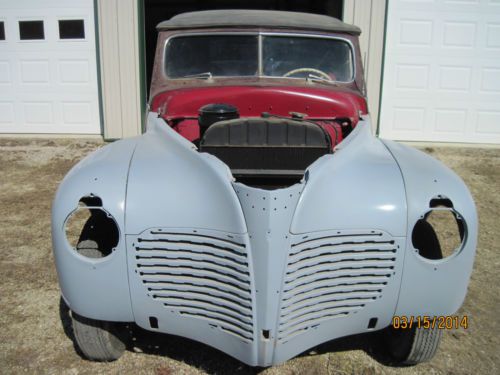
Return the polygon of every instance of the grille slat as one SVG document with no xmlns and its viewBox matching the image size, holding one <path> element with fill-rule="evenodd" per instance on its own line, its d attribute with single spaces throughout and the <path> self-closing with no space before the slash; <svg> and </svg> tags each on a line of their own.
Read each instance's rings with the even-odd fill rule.
<svg viewBox="0 0 500 375">
<path fill-rule="evenodd" d="M 136 259 L 143 259 L 143 263 L 152 260 L 158 259 L 158 260 L 181 259 L 193 259 L 195 260 L 212 262 L 237 269 L 243 272 L 248 272 L 248 268 L 245 261 L 239 261 L 226 256 L 219 256 L 211 252 L 190 252 L 183 250 L 178 250 L 172 251 L 173 255 L 169 254 L 165 254 L 164 249 L 162 250 L 144 250 L 146 251 L 137 250 Z"/>
<path fill-rule="evenodd" d="M 304 297 L 300 299 L 291 299 L 282 305 L 282 310 L 293 305 L 293 307 L 290 312 L 294 311 L 299 308 L 323 302 L 333 297 L 338 297 L 339 299 L 362 298 L 370 298 L 377 297 L 381 291 L 380 288 L 371 290 L 363 289 L 352 289 L 344 291 L 334 290 L 329 290 L 321 294 L 312 295 Z"/>
<path fill-rule="evenodd" d="M 208 261 L 203 263 L 199 260 L 192 260 L 190 263 L 189 259 L 170 259 L 164 262 L 156 261 L 155 263 L 142 260 L 139 268 L 142 273 L 160 273 L 164 271 L 177 270 L 184 272 L 205 273 L 205 272 L 214 277 L 219 277 L 223 279 L 227 279 L 247 285 L 249 281 L 249 277 L 248 273 L 243 273 L 232 268 L 214 264 Z"/>
<path fill-rule="evenodd" d="M 334 243 L 330 242 L 322 243 L 320 242 L 317 247 L 313 247 L 309 244 L 299 249 L 292 247 L 293 251 L 290 258 L 292 262 L 296 260 L 312 257 L 322 253 L 339 253 L 343 251 L 360 252 L 364 252 L 369 250 L 382 251 L 392 250 L 395 246 L 393 244 L 386 242 L 375 242 L 371 241 L 369 242 Z"/>
<path fill-rule="evenodd" d="M 313 310 L 306 314 L 301 315 L 293 320 L 285 321 L 280 327 L 280 332 L 285 332 L 292 328 L 296 328 L 309 326 L 313 326 L 317 324 L 326 318 L 333 315 L 347 315 L 351 312 L 361 309 L 365 305 L 361 304 L 355 304 L 351 305 L 345 305 L 333 307 L 329 309 L 322 309 L 318 311 Z"/>
<path fill-rule="evenodd" d="M 242 303 L 233 299 L 225 297 L 217 296 L 212 293 L 202 292 L 197 292 L 193 290 L 185 290 L 181 291 L 177 290 L 168 290 L 163 289 L 163 290 L 157 292 L 153 292 L 153 298 L 161 300 L 168 300 L 176 298 L 180 298 L 185 299 L 186 291 L 191 296 L 209 303 L 214 303 L 214 305 L 227 305 L 229 308 L 239 310 L 242 314 L 246 314 L 251 315 L 251 305 L 246 302 Z"/>
<path fill-rule="evenodd" d="M 320 263 L 324 261 L 336 260 L 340 260 L 352 258 L 358 258 L 367 259 L 367 256 L 370 256 L 380 258 L 393 258 L 394 256 L 395 250 L 389 250 L 373 249 L 365 250 L 361 249 L 356 251 L 348 250 L 333 252 L 323 251 L 317 255 L 311 256 L 296 260 L 291 257 L 289 264 L 289 270 L 300 268 L 304 266 L 312 265 Z"/>
<path fill-rule="evenodd" d="M 227 257 L 244 263 L 246 259 L 246 256 L 230 248 L 224 248 L 213 246 L 209 246 L 203 243 L 181 242 L 151 241 L 149 239 L 147 243 L 143 241 L 136 248 L 136 250 L 145 252 L 157 250 L 162 251 L 168 250 L 174 253 L 177 251 L 184 251 L 194 253 L 202 253 L 207 252 L 215 256 L 218 256 L 222 258 Z"/>
<path fill-rule="evenodd" d="M 223 283 L 227 283 L 243 290 L 248 290 L 248 281 L 234 276 L 207 268 L 199 268 L 183 265 L 181 266 L 175 266 L 169 267 L 169 266 L 150 268 L 139 267 L 139 273 L 145 277 L 153 276 L 170 275 L 168 276 L 183 275 L 188 275 L 201 278 L 205 278 L 209 280 L 215 280 Z"/>
<path fill-rule="evenodd" d="M 231 318 L 237 322 L 252 324 L 252 318 L 251 313 L 246 312 L 242 312 L 238 310 L 223 304 L 218 304 L 213 301 L 209 301 L 193 298 L 192 299 L 190 295 L 189 298 L 172 297 L 166 298 L 160 298 L 166 307 L 171 308 L 198 308 L 204 311 L 209 311 L 226 316 L 228 319 Z"/>
<path fill-rule="evenodd" d="M 205 242 L 212 246 L 216 246 L 217 244 L 221 244 L 233 246 L 236 250 L 241 249 L 246 247 L 246 245 L 235 240 L 233 235 L 226 234 L 224 237 L 219 237 L 212 235 L 194 233 L 183 233 L 173 232 L 167 231 L 153 230 L 149 232 L 149 233 L 155 236 L 155 239 L 165 239 L 170 240 L 175 239 L 185 241 Z M 244 255 L 246 254 L 243 251 L 240 252 Z"/>
<path fill-rule="evenodd" d="M 177 276 L 182 277 L 192 277 L 217 282 L 220 287 L 230 287 L 238 289 L 245 292 L 250 292 L 249 286 L 242 282 L 237 282 L 232 279 L 223 277 L 217 274 L 214 275 L 207 272 L 195 272 L 191 269 L 187 269 L 186 272 L 179 270 L 172 269 L 172 270 L 168 272 L 164 271 L 156 272 L 145 272 L 139 271 L 142 278 L 148 282 L 162 281 L 166 279 L 175 279 Z"/>
<path fill-rule="evenodd" d="M 185 305 L 168 306 L 169 309 L 175 309 L 182 313 L 198 314 L 199 316 L 205 315 L 210 317 L 213 319 L 218 319 L 224 323 L 229 323 L 235 327 L 237 327 L 243 331 L 249 333 L 253 330 L 251 324 L 247 324 L 244 320 L 235 318 L 225 313 L 205 307 L 201 307 L 189 305 L 185 304 Z"/>
<path fill-rule="evenodd" d="M 228 298 L 232 298 L 236 300 L 251 303 L 251 300 L 247 292 L 234 288 L 223 288 L 220 283 L 216 283 L 210 280 L 205 280 L 202 282 L 195 278 L 189 277 L 184 277 L 178 278 L 178 276 L 175 280 L 152 282 L 144 281 L 144 283 L 148 288 L 149 291 L 171 290 L 173 288 L 180 291 L 187 291 L 192 290 L 196 292 L 205 292 L 209 294 L 213 293 L 217 295 L 222 295 Z"/>
<path fill-rule="evenodd" d="M 292 308 L 287 309 L 286 314 L 281 316 L 287 319 L 291 319 L 302 316 L 306 313 L 319 312 L 333 308 L 345 306 L 364 306 L 368 302 L 376 298 L 372 296 L 365 298 L 360 298 L 352 297 L 335 299 L 331 297 L 328 299 L 314 301 L 314 300 L 307 304 L 303 304 L 300 306 L 295 306 Z"/>
<path fill-rule="evenodd" d="M 250 328 L 242 328 L 238 325 L 234 325 L 232 322 L 227 320 L 223 317 L 215 317 L 206 312 L 202 310 L 196 311 L 198 310 L 192 311 L 183 310 L 178 312 L 182 315 L 205 320 L 209 322 L 215 323 L 217 325 L 221 325 L 222 330 L 231 332 L 235 334 L 246 341 L 253 341 L 251 330 Z"/>
<path fill-rule="evenodd" d="M 384 275 L 377 278 L 372 276 L 364 276 L 351 276 L 329 277 L 320 278 L 309 284 L 303 284 L 298 287 L 294 287 L 294 293 L 292 294 L 288 293 L 289 297 L 282 299 L 285 301 L 294 297 L 296 297 L 306 293 L 314 292 L 323 288 L 329 289 L 337 287 L 352 287 L 364 285 L 382 286 L 387 283 L 387 276 Z M 285 292 L 289 292 L 291 288 L 285 290 Z"/>
<path fill-rule="evenodd" d="M 342 234 L 340 231 L 335 234 L 330 234 L 322 236 L 317 236 L 316 234 L 306 235 L 301 237 L 296 235 L 297 239 L 292 245 L 292 249 L 298 249 L 306 244 L 309 244 L 306 246 L 318 247 L 320 243 L 331 242 L 351 243 L 354 242 L 368 242 L 381 241 L 382 232 L 369 231 L 365 232 L 355 233 L 350 233 Z"/>
<path fill-rule="evenodd" d="M 295 279 L 286 283 L 288 288 L 294 288 L 308 284 L 324 278 L 327 279 L 332 279 L 335 277 L 358 277 L 356 276 L 365 277 L 383 277 L 381 276 L 389 277 L 392 270 L 387 268 L 374 268 L 362 267 L 356 268 L 352 267 L 350 268 L 346 268 L 338 267 L 340 268 L 329 270 L 321 270 L 317 272 L 307 276 L 302 277 L 299 279 Z"/>
<path fill-rule="evenodd" d="M 307 321 L 305 323 L 299 324 L 284 330 L 279 330 L 279 337 L 286 337 L 287 341 L 296 336 L 307 331 L 308 330 L 316 327 L 323 322 L 334 318 L 338 318 L 347 316 L 351 311 L 340 311 L 342 312 L 335 312 L 325 313 L 321 318 L 315 319 L 312 323 Z M 359 309 L 352 309 L 352 312 Z"/>
<path fill-rule="evenodd" d="M 245 341 L 251 341 L 253 337 L 253 319 L 251 285 L 251 279 L 249 270 L 246 245 L 239 242 L 233 235 L 196 233 L 180 233 L 159 229 L 147 231 L 134 242 L 136 267 L 149 296 L 170 311 L 176 312 L 181 316 L 203 320 L 229 334 Z"/>
<path fill-rule="evenodd" d="M 250 293 L 248 289 L 241 288 L 237 286 L 230 284 L 222 282 L 216 279 L 193 277 L 193 275 L 187 274 L 175 275 L 177 274 L 172 274 L 167 277 L 163 275 L 143 275 L 143 282 L 147 287 L 152 288 L 159 287 L 166 284 L 172 283 L 176 285 L 183 282 L 190 283 L 194 280 L 200 283 L 209 287 L 246 297 L 250 298 Z"/>
<path fill-rule="evenodd" d="M 394 258 L 387 259 L 372 257 L 364 257 L 366 258 L 358 259 L 352 258 L 340 260 L 334 260 L 319 262 L 314 265 L 304 266 L 296 270 L 287 272 L 286 280 L 292 282 L 312 275 L 316 275 L 322 272 L 326 272 L 338 270 L 349 269 L 357 270 L 362 269 L 378 269 L 376 270 L 385 269 L 392 269 Z"/>
<path fill-rule="evenodd" d="M 357 233 L 344 233 L 337 231 L 330 234 L 316 233 L 293 237 L 285 274 L 279 324 L 278 341 L 285 342 L 331 319 L 346 317 L 355 311 L 362 309 L 382 296 L 382 291 L 394 272 L 397 249 L 393 239 L 382 231 L 368 231 Z"/>
<path fill-rule="evenodd" d="M 149 231 L 151 236 L 139 238 L 141 243 L 149 242 L 152 243 L 158 242 L 173 243 L 171 244 L 179 243 L 197 245 L 205 245 L 209 247 L 222 249 L 223 250 L 230 250 L 242 256 L 246 255 L 245 250 L 245 244 L 240 244 L 233 241 L 222 238 L 218 238 L 213 236 L 207 236 L 195 234 L 181 234 L 153 231 Z"/>
</svg>

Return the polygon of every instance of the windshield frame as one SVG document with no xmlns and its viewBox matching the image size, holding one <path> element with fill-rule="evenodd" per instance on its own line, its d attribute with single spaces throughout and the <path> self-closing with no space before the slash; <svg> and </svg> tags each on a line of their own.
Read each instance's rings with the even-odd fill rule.
<svg viewBox="0 0 500 375">
<path fill-rule="evenodd" d="M 196 32 L 180 33 L 171 35 L 165 39 L 163 47 L 162 62 L 162 66 L 161 71 L 163 78 L 169 81 L 192 80 L 200 81 L 205 79 L 192 77 L 181 77 L 173 78 L 168 76 L 166 72 L 166 64 L 167 48 L 169 43 L 172 39 L 180 37 L 201 36 L 219 36 L 224 35 L 233 36 L 246 35 L 258 37 L 258 70 L 256 75 L 230 76 L 212 76 L 209 78 L 222 79 L 230 79 L 234 78 L 243 79 L 261 78 L 276 79 L 289 79 L 299 81 L 307 81 L 309 78 L 299 77 L 268 76 L 263 74 L 263 37 L 269 36 L 276 37 L 288 37 L 311 38 L 337 40 L 346 43 L 350 49 L 352 60 L 352 75 L 349 81 L 324 81 L 328 83 L 346 85 L 352 84 L 356 80 L 357 74 L 357 60 L 356 51 L 351 40 L 340 36 L 292 32 L 248 31 L 215 31 L 213 32 Z"/>
</svg>

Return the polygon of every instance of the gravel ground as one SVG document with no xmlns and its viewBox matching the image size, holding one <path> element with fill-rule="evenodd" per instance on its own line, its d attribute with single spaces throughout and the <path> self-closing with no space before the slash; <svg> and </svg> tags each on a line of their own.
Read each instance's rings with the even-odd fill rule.
<svg viewBox="0 0 500 375">
<path fill-rule="evenodd" d="M 119 373 L 168 375 L 173 374 L 465 374 L 500 374 L 499 320 L 500 302 L 498 287 L 500 283 L 499 262 L 500 246 L 497 237 L 500 206 L 500 149 L 461 148 L 455 147 L 428 147 L 424 149 L 456 171 L 466 182 L 475 198 L 479 210 L 480 230 L 478 253 L 466 301 L 458 313 L 470 316 L 470 328 L 445 332 L 439 351 L 432 362 L 413 367 L 399 368 L 388 365 L 379 351 L 376 337 L 360 336 L 332 341 L 279 366 L 266 369 L 252 369 L 210 347 L 182 338 L 153 334 L 134 328 L 135 340 L 122 358 L 112 363 L 95 363 L 84 360 L 74 348 L 67 308 L 61 303 L 51 248 L 50 233 L 50 206 L 56 187 L 68 170 L 85 155 L 104 144 L 98 141 L 76 139 L 68 140 L 14 139 L 0 139 L 0 276 L 0 373 L 84 374 Z"/>
</svg>

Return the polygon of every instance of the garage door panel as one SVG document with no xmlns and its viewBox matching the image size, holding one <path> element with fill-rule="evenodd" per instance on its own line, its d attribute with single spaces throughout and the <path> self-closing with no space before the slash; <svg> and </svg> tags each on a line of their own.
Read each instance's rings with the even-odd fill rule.
<svg viewBox="0 0 500 375">
<path fill-rule="evenodd" d="M 448 93 L 453 92 L 458 94 L 469 92 L 473 87 L 473 83 L 472 85 L 475 70 L 471 64 L 453 65 L 448 65 L 444 64 L 439 66 L 438 65 L 437 80 L 437 89 Z"/>
<path fill-rule="evenodd" d="M 493 93 L 500 93 L 500 67 L 483 67 L 481 73 L 481 83 L 480 90 L 484 92 Z"/>
<path fill-rule="evenodd" d="M 400 47 L 413 49 L 414 48 L 429 48 L 432 46 L 433 28 L 434 26 L 432 21 L 420 18 L 416 15 L 413 16 L 409 15 L 408 16 L 399 20 L 398 36 L 397 41 Z"/>
<path fill-rule="evenodd" d="M 485 27 L 486 31 L 486 35 L 485 39 L 486 43 L 486 48 L 488 49 L 495 50 L 499 50 L 500 48 L 500 22 L 488 22 Z"/>
<path fill-rule="evenodd" d="M 4 101 L 0 101 L 0 125 L 13 126 L 15 122 L 15 115 L 14 102 Z"/>
<path fill-rule="evenodd" d="M 91 81 L 90 64 L 87 59 L 61 59 L 58 64 L 59 72 L 58 79 L 60 84 L 64 85 L 68 85 L 89 86 Z"/>
<path fill-rule="evenodd" d="M 5 86 L 3 85 L 9 86 L 12 84 L 11 63 L 10 61 L 6 60 L 0 60 L 0 86 Z"/>
<path fill-rule="evenodd" d="M 477 110 L 477 124 L 476 131 L 482 134 L 486 135 L 490 134 L 492 135 L 496 135 L 500 134 L 500 128 L 496 125 L 500 123 L 500 111 Z"/>
<path fill-rule="evenodd" d="M 0 119 L 0 132 L 25 133 L 70 133 L 97 134 L 101 133 L 100 124 L 94 27 L 94 12 L 92 0 L 48 0 L 43 2 L 24 0 L 13 2 L 0 0 L 0 10 L 5 27 L 6 39 L 0 43 L 0 108 L 5 110 Z M 43 21 L 44 40 L 20 40 L 19 22 L 29 20 Z M 77 34 L 64 34 L 64 23 L 60 25 L 58 21 L 81 20 Z M 62 25 L 63 33 L 59 34 Z"/>
<path fill-rule="evenodd" d="M 40 59 L 23 59 L 19 61 L 20 75 L 20 81 L 21 85 L 40 85 L 49 86 L 51 82 L 49 63 L 49 59 Z"/>
<path fill-rule="evenodd" d="M 477 142 L 500 143 L 500 123 L 497 116 L 500 110 L 500 26 L 500 7 L 483 0 L 477 2 L 436 0 L 427 2 L 417 1 L 394 0 L 389 2 L 383 89 L 380 122 L 380 136 L 402 140 L 461 142 Z"/>
</svg>

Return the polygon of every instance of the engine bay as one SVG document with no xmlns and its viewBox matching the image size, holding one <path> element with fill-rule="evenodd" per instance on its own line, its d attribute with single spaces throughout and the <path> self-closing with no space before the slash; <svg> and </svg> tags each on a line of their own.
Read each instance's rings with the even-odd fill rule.
<svg viewBox="0 0 500 375">
<path fill-rule="evenodd" d="M 300 181 L 306 168 L 319 157 L 332 152 L 330 135 L 320 126 L 312 122 L 265 115 L 261 117 L 239 118 L 216 122 L 206 129 L 200 139 L 199 146 L 199 152 L 207 152 L 217 157 L 230 167 L 233 175 L 237 180 L 251 186 L 256 185 L 272 186 L 277 185 L 281 186 L 291 184 Z"/>
<path fill-rule="evenodd" d="M 293 185 L 301 180 L 308 166 L 322 156 L 333 153 L 336 146 L 349 135 L 359 120 L 359 116 L 366 111 L 366 104 L 363 98 L 346 92 L 339 93 L 330 91 L 320 92 L 316 89 L 313 94 L 304 88 L 238 87 L 219 88 L 215 91 L 207 87 L 190 90 L 177 90 L 160 94 L 153 101 L 152 106 L 167 122 L 174 130 L 197 146 L 199 152 L 207 152 L 217 157 L 229 167 L 236 180 L 250 186 L 268 189 L 280 188 Z"/>
</svg>

